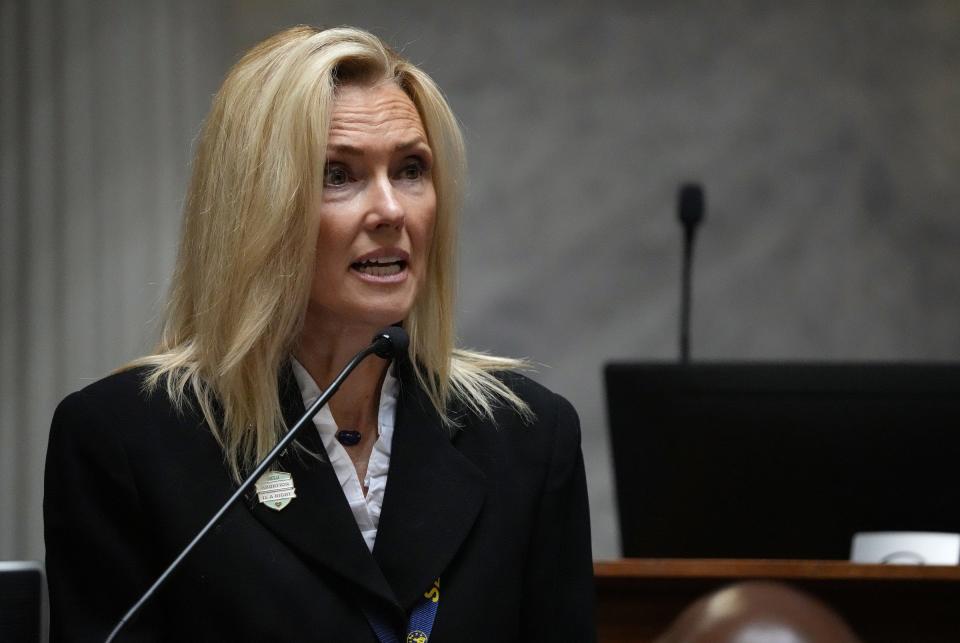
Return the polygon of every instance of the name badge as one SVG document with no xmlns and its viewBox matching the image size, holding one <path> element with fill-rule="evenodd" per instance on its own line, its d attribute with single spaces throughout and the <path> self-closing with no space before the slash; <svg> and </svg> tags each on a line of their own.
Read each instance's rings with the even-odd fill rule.
<svg viewBox="0 0 960 643">
<path fill-rule="evenodd" d="M 272 510 L 279 511 L 286 507 L 296 495 L 293 480 L 290 473 L 278 471 L 270 471 L 261 476 L 255 485 L 259 502 Z"/>
</svg>

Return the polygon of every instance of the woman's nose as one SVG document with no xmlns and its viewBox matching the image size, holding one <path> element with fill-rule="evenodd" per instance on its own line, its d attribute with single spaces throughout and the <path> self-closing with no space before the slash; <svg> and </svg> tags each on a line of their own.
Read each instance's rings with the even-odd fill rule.
<svg viewBox="0 0 960 643">
<path fill-rule="evenodd" d="M 398 229 L 403 226 L 405 215 L 404 209 L 394 186 L 388 177 L 378 177 L 370 187 L 371 192 L 366 222 L 369 227 L 373 229 L 384 227 L 393 227 Z"/>
</svg>

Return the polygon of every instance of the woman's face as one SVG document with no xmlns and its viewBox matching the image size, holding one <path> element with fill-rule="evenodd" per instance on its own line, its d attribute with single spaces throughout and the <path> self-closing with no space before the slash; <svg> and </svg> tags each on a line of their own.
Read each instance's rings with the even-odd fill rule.
<svg viewBox="0 0 960 643">
<path fill-rule="evenodd" d="M 368 327 L 371 332 L 406 318 L 424 284 L 436 210 L 436 196 L 431 174 L 432 154 L 419 113 L 409 97 L 392 82 L 368 86 L 346 86 L 339 89 L 330 124 L 321 198 L 312 207 L 318 219 L 317 255 L 308 315 L 327 330 L 357 326 Z"/>
</svg>

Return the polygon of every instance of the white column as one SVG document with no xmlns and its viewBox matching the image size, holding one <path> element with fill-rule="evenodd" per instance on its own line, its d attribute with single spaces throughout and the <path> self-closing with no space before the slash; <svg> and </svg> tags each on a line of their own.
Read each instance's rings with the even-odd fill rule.
<svg viewBox="0 0 960 643">
<path fill-rule="evenodd" d="M 231 55 L 226 44 L 225 3 L 153 0 L 134 2 L 79 0 L 3 0 L 0 15 L 0 305 L 0 559 L 42 558 L 42 478 L 49 423 L 59 399 L 150 349 L 173 260 L 192 142 Z"/>
</svg>

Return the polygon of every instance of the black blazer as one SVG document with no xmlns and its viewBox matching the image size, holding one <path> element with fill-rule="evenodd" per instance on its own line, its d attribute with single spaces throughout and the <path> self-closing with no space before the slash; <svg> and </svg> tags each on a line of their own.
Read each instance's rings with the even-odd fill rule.
<svg viewBox="0 0 960 643">
<path fill-rule="evenodd" d="M 586 488 L 577 414 L 567 401 L 521 375 L 507 374 L 503 380 L 531 406 L 538 420 L 526 426 L 511 409 L 498 409 L 496 425 L 459 410 L 461 428 L 451 438 L 413 376 L 409 364 L 398 364 L 400 388 L 388 479 L 374 552 L 368 552 L 331 465 L 292 448 L 279 460 L 282 469 L 292 474 L 297 497 L 279 513 L 260 505 L 253 494 L 233 508 L 118 640 L 123 641 L 377 641 L 360 607 L 379 612 L 401 629 L 410 608 L 439 576 L 441 596 L 431 641 L 594 641 L 592 568 Z M 199 413 L 177 414 L 162 391 L 148 397 L 141 392 L 142 369 L 113 375 L 67 397 L 55 412 L 47 456 L 44 507 L 52 641 L 102 641 L 123 614 L 236 488 L 223 463 L 222 453 Z M 280 379 L 281 397 L 289 426 L 305 411 L 296 383 L 289 371 Z M 307 426 L 297 438 L 307 450 L 324 455 L 318 432 Z"/>
</svg>

